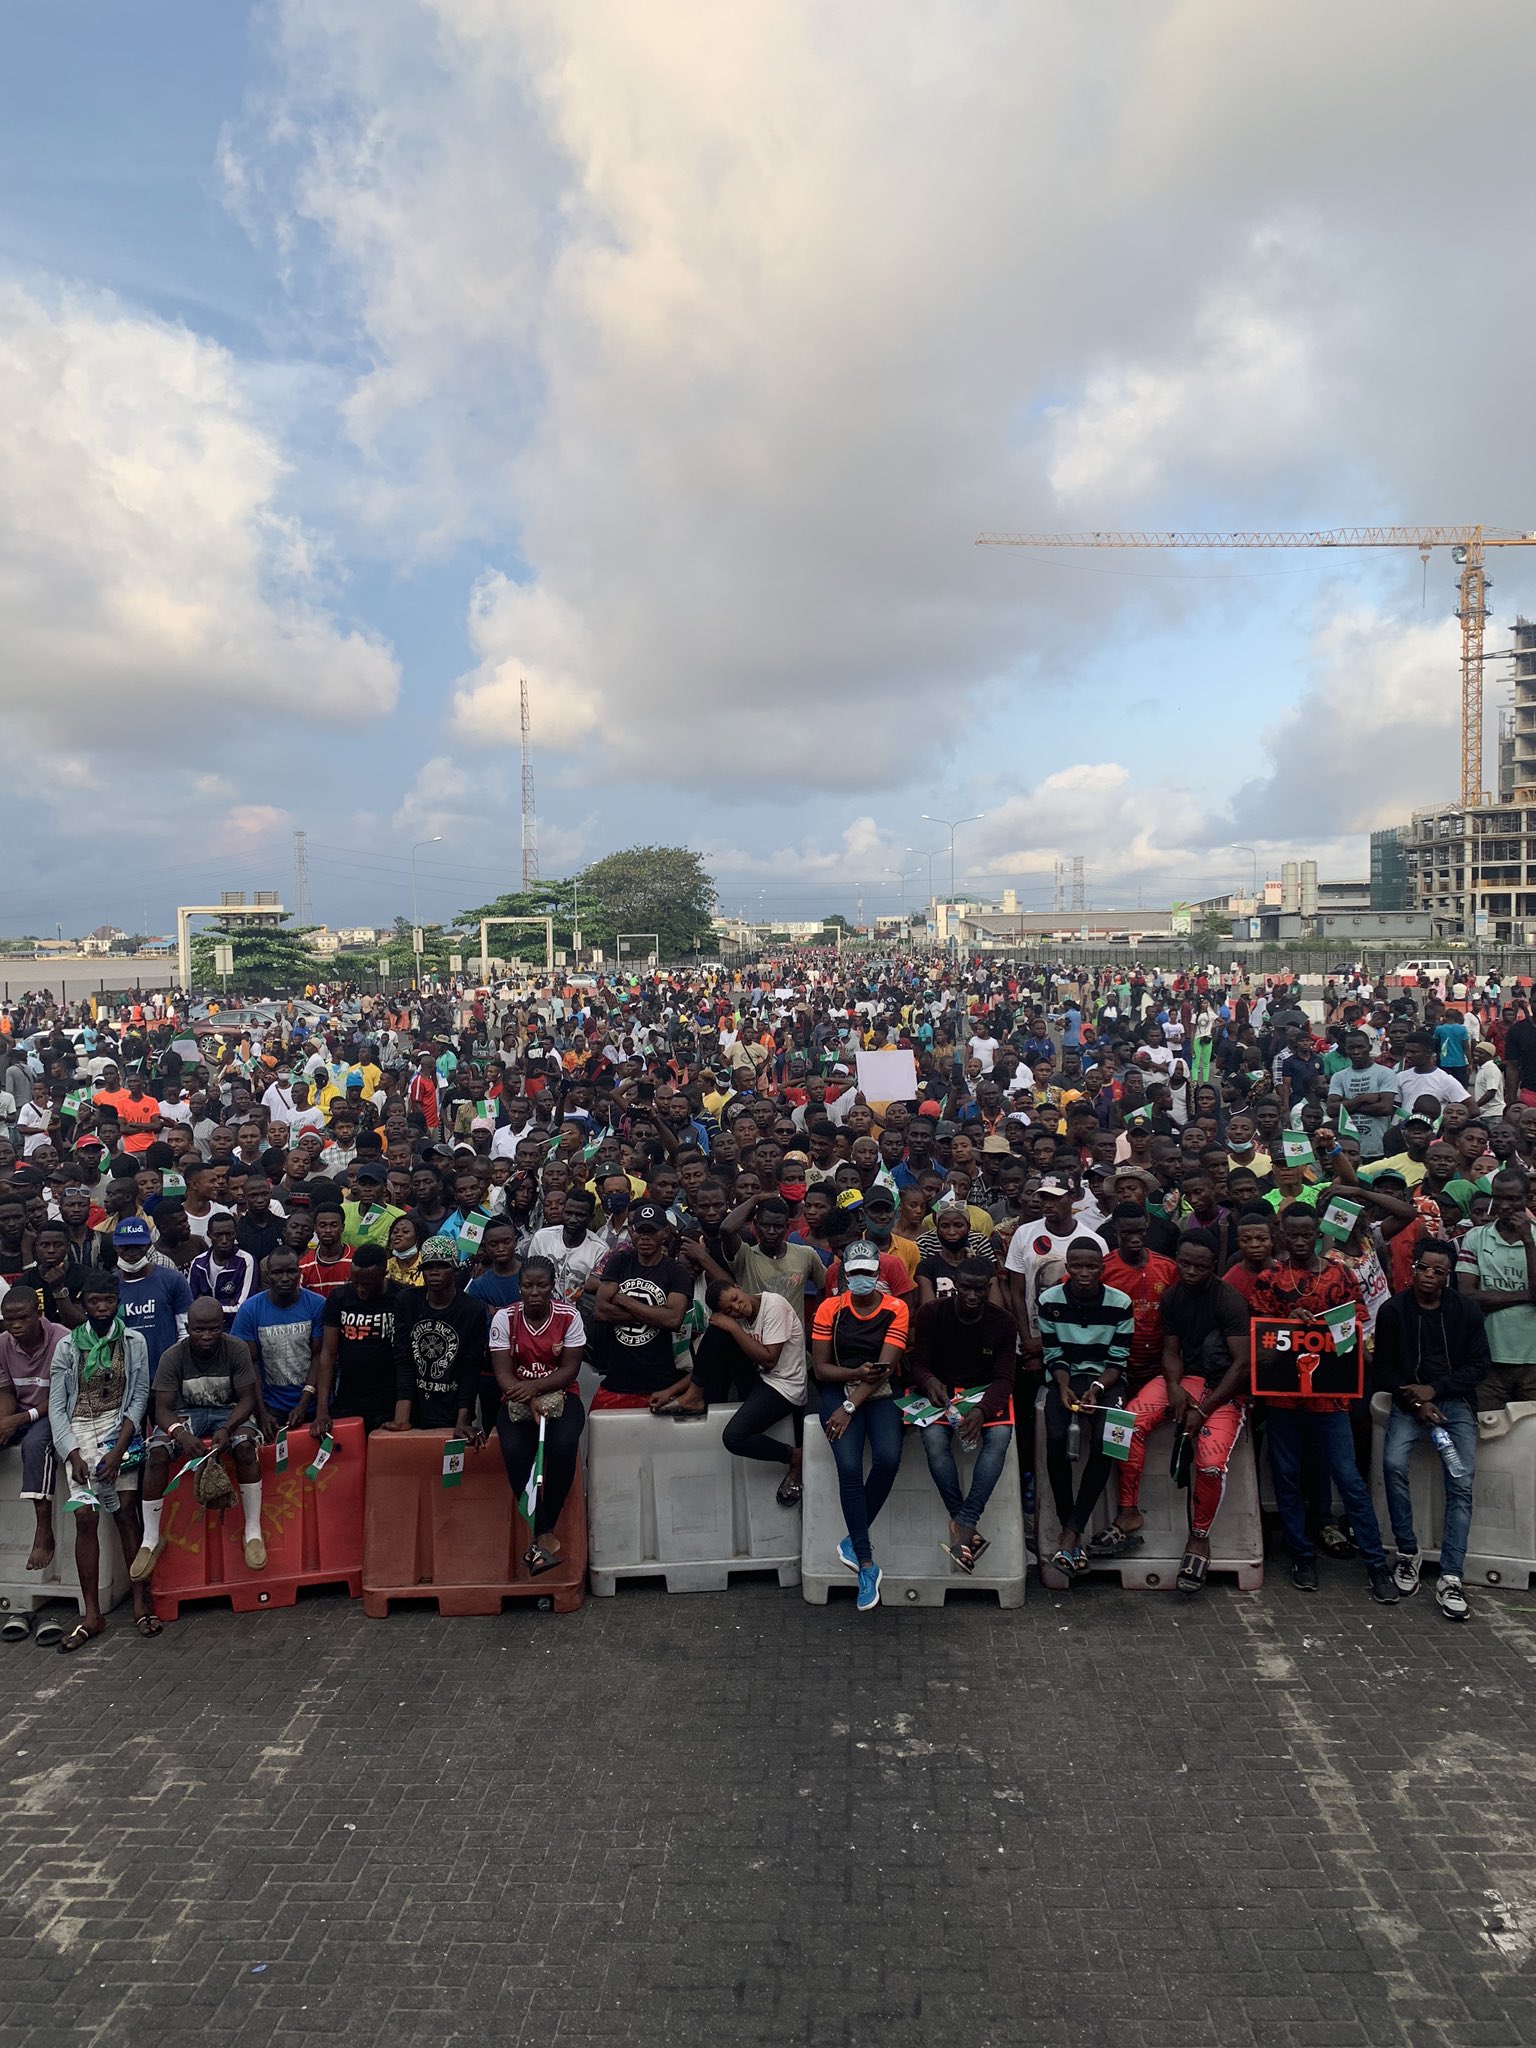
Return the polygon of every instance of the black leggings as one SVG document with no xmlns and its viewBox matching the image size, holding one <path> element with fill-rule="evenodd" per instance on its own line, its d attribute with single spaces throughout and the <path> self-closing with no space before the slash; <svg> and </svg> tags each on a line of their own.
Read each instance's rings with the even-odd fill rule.
<svg viewBox="0 0 1536 2048">
<path fill-rule="evenodd" d="M 1086 1536 L 1091 1517 L 1110 1476 L 1113 1466 L 1102 1450 L 1104 1422 L 1103 1408 L 1081 1418 L 1083 1435 L 1089 1449 L 1075 1500 L 1073 1496 L 1073 1470 L 1068 1448 L 1072 1417 L 1061 1397 L 1054 1375 L 1048 1387 L 1045 1411 L 1047 1472 L 1059 1521 L 1063 1527 L 1073 1527 L 1081 1538 Z"/>
<path fill-rule="evenodd" d="M 797 1448 L 803 1436 L 804 1409 L 797 1407 L 775 1389 L 760 1380 L 747 1394 L 723 1430 L 722 1440 L 725 1450 L 731 1454 L 765 1462 L 790 1463 L 791 1447 L 765 1432 L 786 1416 L 792 1417 L 794 1441 Z"/>
<path fill-rule="evenodd" d="M 533 1531 L 535 1540 L 555 1529 L 574 1479 L 586 1414 L 580 1396 L 573 1387 L 566 1390 L 563 1413 L 545 1424 L 545 1453 L 543 1482 L 536 1507 Z M 504 1401 L 496 1416 L 496 1432 L 514 1495 L 519 1501 L 533 1467 L 539 1432 L 538 1419 L 512 1420 Z"/>
</svg>

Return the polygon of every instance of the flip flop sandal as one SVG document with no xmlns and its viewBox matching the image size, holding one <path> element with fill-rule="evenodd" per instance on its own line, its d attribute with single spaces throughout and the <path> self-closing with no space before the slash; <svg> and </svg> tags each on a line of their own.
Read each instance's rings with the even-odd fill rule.
<svg viewBox="0 0 1536 2048">
<path fill-rule="evenodd" d="M 1090 1557 L 1103 1558 L 1139 1551 L 1144 1547 L 1145 1538 L 1141 1532 L 1128 1532 L 1117 1524 L 1113 1524 L 1089 1541 L 1088 1550 Z"/>
<path fill-rule="evenodd" d="M 1080 1571 L 1087 1568 L 1087 1561 L 1080 1551 L 1070 1551 L 1059 1547 L 1053 1554 L 1049 1561 L 1054 1568 L 1070 1577 L 1078 1575 Z"/>
<path fill-rule="evenodd" d="M 1186 1594 L 1198 1594 L 1206 1582 L 1210 1562 L 1209 1558 L 1187 1551 L 1182 1559 L 1176 1581 L 1177 1590 Z"/>
<path fill-rule="evenodd" d="M 978 1533 L 971 1538 L 970 1547 L 973 1564 L 979 1562 L 983 1555 L 990 1547 L 990 1540 Z"/>
<path fill-rule="evenodd" d="M 541 1554 L 536 1545 L 530 1545 L 522 1555 L 521 1561 L 525 1569 L 533 1570 L 537 1560 Z"/>
<path fill-rule="evenodd" d="M 780 1484 L 775 1497 L 778 1504 L 784 1507 L 789 1508 L 799 1504 L 802 1498 L 802 1486 L 798 1479 L 787 1476 Z"/>
<path fill-rule="evenodd" d="M 157 1615 L 145 1614 L 135 1617 L 135 1626 L 140 1636 L 146 1639 L 151 1639 L 163 1632 L 164 1624 Z"/>
<path fill-rule="evenodd" d="M 40 1647 L 56 1646 L 62 1639 L 64 1632 L 64 1625 L 58 1621 L 46 1620 L 36 1624 L 33 1634 L 34 1641 Z"/>
<path fill-rule="evenodd" d="M 536 1577 L 554 1569 L 564 1562 L 563 1554 L 551 1556 L 536 1548 L 531 1554 L 532 1560 L 528 1566 L 530 1577 Z"/>
<path fill-rule="evenodd" d="M 956 1567 L 968 1574 L 973 1572 L 975 1564 L 975 1552 L 971 1546 L 961 1543 L 941 1543 L 939 1547 L 951 1560 Z"/>
<path fill-rule="evenodd" d="M 83 1622 L 74 1625 L 57 1645 L 59 1654 L 72 1654 L 97 1639 Z"/>
<path fill-rule="evenodd" d="M 1080 1548 L 1074 1553 L 1071 1568 L 1074 1575 L 1080 1576 L 1089 1573 L 1091 1569 L 1091 1562 L 1085 1550 Z"/>
<path fill-rule="evenodd" d="M 18 1615 L 11 1615 L 0 1627 L 0 1640 L 8 1642 L 18 1642 L 28 1639 L 32 1632 L 32 1624 L 29 1617 Z"/>
</svg>

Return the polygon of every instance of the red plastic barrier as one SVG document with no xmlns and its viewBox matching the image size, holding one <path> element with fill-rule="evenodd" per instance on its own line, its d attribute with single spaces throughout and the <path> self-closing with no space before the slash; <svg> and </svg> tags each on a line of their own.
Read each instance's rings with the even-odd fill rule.
<svg viewBox="0 0 1536 2048">
<path fill-rule="evenodd" d="M 587 1560 L 587 1527 L 581 1463 L 556 1530 L 564 1554 L 558 1567 L 533 1578 L 521 1560 L 532 1541 L 528 1526 L 517 1511 L 496 1440 L 466 1456 L 461 1483 L 447 1488 L 442 1483 L 443 1448 L 453 1433 L 437 1430 L 397 1434 L 379 1431 L 370 1440 L 368 1484 L 364 1524 L 362 1596 L 365 1615 L 383 1618 L 393 1601 L 432 1598 L 444 1617 L 497 1615 L 508 1598 L 535 1599 L 565 1614 L 584 1604 Z"/>
<path fill-rule="evenodd" d="M 318 1448 L 305 1425 L 291 1435 L 287 1469 L 276 1472 L 276 1445 L 264 1445 L 259 1455 L 262 1486 L 262 1536 L 269 1557 L 265 1569 L 252 1572 L 244 1562 L 243 1516 L 238 1504 L 220 1513 L 200 1507 L 189 1479 L 166 1499 L 161 1526 L 166 1546 L 153 1572 L 152 1587 L 157 1613 L 175 1620 L 182 1602 L 226 1597 L 238 1613 L 293 1605 L 301 1586 L 344 1585 L 353 1599 L 362 1591 L 364 1493 L 369 1444 L 361 1418 L 346 1418 L 333 1423 L 334 1454 L 314 1481 L 304 1475 Z"/>
</svg>

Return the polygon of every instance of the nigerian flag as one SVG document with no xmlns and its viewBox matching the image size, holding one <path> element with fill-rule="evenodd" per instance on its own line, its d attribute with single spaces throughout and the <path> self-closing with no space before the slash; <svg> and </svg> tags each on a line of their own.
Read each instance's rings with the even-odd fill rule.
<svg viewBox="0 0 1536 2048">
<path fill-rule="evenodd" d="M 1356 1338 L 1356 1306 L 1352 1301 L 1322 1310 L 1322 1319 L 1332 1333 L 1335 1352 L 1341 1354 L 1354 1350 Z"/>
<path fill-rule="evenodd" d="M 532 1531 L 537 1504 L 543 1481 L 546 1426 L 546 1418 L 540 1416 L 538 1436 L 532 1467 L 518 1504 L 520 1512 Z"/>
</svg>

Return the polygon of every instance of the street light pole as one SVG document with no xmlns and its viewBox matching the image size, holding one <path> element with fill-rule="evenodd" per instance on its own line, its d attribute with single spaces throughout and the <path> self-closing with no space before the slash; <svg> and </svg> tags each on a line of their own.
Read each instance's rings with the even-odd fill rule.
<svg viewBox="0 0 1536 2048">
<path fill-rule="evenodd" d="M 1251 896 L 1256 911 L 1257 907 L 1257 856 L 1254 848 L 1243 843 L 1232 843 L 1233 850 L 1249 853 L 1251 861 Z"/>
<path fill-rule="evenodd" d="M 921 814 L 925 822 L 938 822 L 949 831 L 950 875 L 950 902 L 954 903 L 956 890 L 955 859 L 955 833 L 959 826 L 965 823 L 979 821 L 986 814 L 975 814 L 952 821 L 946 820 L 930 814 Z"/>
<path fill-rule="evenodd" d="M 417 981 L 420 982 L 420 963 L 422 956 L 416 937 L 419 927 L 416 855 L 421 848 L 430 844 L 441 843 L 442 835 L 432 835 L 429 839 L 412 845 L 410 860 L 412 896 L 412 931 L 413 951 L 417 964 Z"/>
<path fill-rule="evenodd" d="M 928 865 L 929 897 L 930 904 L 934 899 L 932 868 L 932 861 L 943 848 L 929 851 L 908 845 L 905 850 L 927 861 Z"/>
</svg>

